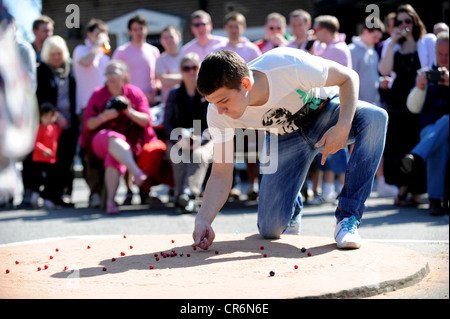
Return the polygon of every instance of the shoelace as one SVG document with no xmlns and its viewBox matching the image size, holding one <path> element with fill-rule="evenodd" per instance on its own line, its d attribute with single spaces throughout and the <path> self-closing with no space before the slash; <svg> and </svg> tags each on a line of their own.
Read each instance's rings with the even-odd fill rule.
<svg viewBox="0 0 450 319">
<path fill-rule="evenodd" d="M 341 223 L 341 230 L 343 229 L 354 234 L 357 228 L 357 226 L 361 223 L 354 217 L 356 216 L 352 216 L 346 221 Z"/>
<path fill-rule="evenodd" d="M 290 220 L 289 225 L 288 223 L 288 227 L 295 227 L 297 225 L 297 221 L 295 220 Z"/>
<path fill-rule="evenodd" d="M 346 221 L 341 222 L 341 227 L 338 232 L 335 236 L 335 240 L 337 238 L 342 230 L 348 231 L 349 233 L 354 234 L 357 228 L 357 226 L 361 223 L 353 216 L 352 216 Z"/>
</svg>

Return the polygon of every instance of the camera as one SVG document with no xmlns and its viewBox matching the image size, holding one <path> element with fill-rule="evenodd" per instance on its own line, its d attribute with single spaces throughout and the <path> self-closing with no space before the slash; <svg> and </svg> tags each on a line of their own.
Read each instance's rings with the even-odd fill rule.
<svg viewBox="0 0 450 319">
<path fill-rule="evenodd" d="M 444 81 L 444 72 L 442 72 L 435 70 L 431 70 L 433 71 L 427 71 L 426 74 L 427 81 L 435 82 L 439 82 Z"/>
<path fill-rule="evenodd" d="M 121 111 L 127 108 L 128 107 L 127 103 L 124 102 L 117 97 L 112 97 L 108 102 L 106 108 L 107 109 L 116 109 L 117 111 Z"/>
</svg>

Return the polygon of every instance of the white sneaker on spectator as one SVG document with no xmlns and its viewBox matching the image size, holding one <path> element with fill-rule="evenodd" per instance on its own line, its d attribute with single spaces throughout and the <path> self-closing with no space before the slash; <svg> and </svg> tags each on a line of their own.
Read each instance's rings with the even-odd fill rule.
<svg viewBox="0 0 450 319">
<path fill-rule="evenodd" d="M 392 197 L 393 198 L 397 196 L 399 191 L 398 187 L 394 185 L 387 184 L 384 179 L 384 177 L 380 177 L 378 178 L 377 179 L 377 191 L 378 197 L 383 198 L 388 198 Z"/>
<path fill-rule="evenodd" d="M 321 195 L 317 196 L 312 200 L 307 203 L 310 205 L 316 206 L 328 203 L 333 203 L 336 199 L 336 197 L 334 193 L 333 195 L 329 196 L 323 196 Z"/>
</svg>

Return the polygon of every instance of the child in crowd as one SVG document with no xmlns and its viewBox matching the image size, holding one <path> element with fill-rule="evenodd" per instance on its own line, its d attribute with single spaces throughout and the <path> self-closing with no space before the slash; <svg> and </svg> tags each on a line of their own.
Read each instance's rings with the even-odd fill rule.
<svg viewBox="0 0 450 319">
<path fill-rule="evenodd" d="M 40 195 L 44 200 L 44 207 L 50 208 L 54 208 L 57 203 L 52 197 L 53 190 L 58 187 L 58 176 L 55 176 L 57 161 L 56 155 L 58 144 L 58 140 L 64 127 L 67 125 L 67 120 L 60 114 L 55 106 L 48 102 L 44 102 L 40 107 L 40 122 L 34 147 L 32 155 L 32 161 L 33 169 L 31 170 L 33 175 L 32 182 L 32 187 L 31 204 L 34 208 L 38 206 L 38 202 Z M 39 192 L 42 185 L 44 187 L 43 191 Z"/>
</svg>

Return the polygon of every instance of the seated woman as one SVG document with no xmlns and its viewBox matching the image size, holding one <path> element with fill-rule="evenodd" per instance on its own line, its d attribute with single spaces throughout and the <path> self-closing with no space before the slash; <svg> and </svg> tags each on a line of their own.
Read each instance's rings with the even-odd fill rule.
<svg viewBox="0 0 450 319">
<path fill-rule="evenodd" d="M 126 65 L 122 61 L 111 60 L 106 67 L 106 85 L 95 90 L 90 99 L 84 113 L 84 121 L 80 144 L 81 148 L 86 152 L 87 160 L 101 160 L 105 169 L 104 176 L 107 191 L 106 208 L 107 214 L 119 214 L 119 209 L 115 201 L 115 196 L 119 185 L 120 177 L 124 175 L 127 170 L 133 175 L 135 184 L 139 186 L 148 178 L 138 167 L 135 160 L 139 155 L 145 143 L 156 138 L 156 134 L 151 127 L 151 121 L 148 101 L 143 93 L 139 88 L 128 83 L 128 73 Z"/>
<path fill-rule="evenodd" d="M 212 159 L 212 142 L 204 138 L 202 134 L 207 128 L 207 122 L 206 118 L 208 103 L 197 91 L 196 83 L 200 62 L 197 54 L 193 53 L 189 53 L 181 58 L 180 66 L 182 77 L 182 82 L 180 86 L 171 90 L 167 99 L 166 104 L 164 122 L 164 126 L 167 131 L 166 136 L 171 138 L 167 143 L 172 163 L 175 186 L 175 195 L 177 205 L 185 212 L 194 212 L 197 208 L 194 200 L 201 193 L 201 189 L 207 172 L 209 163 Z"/>
</svg>

